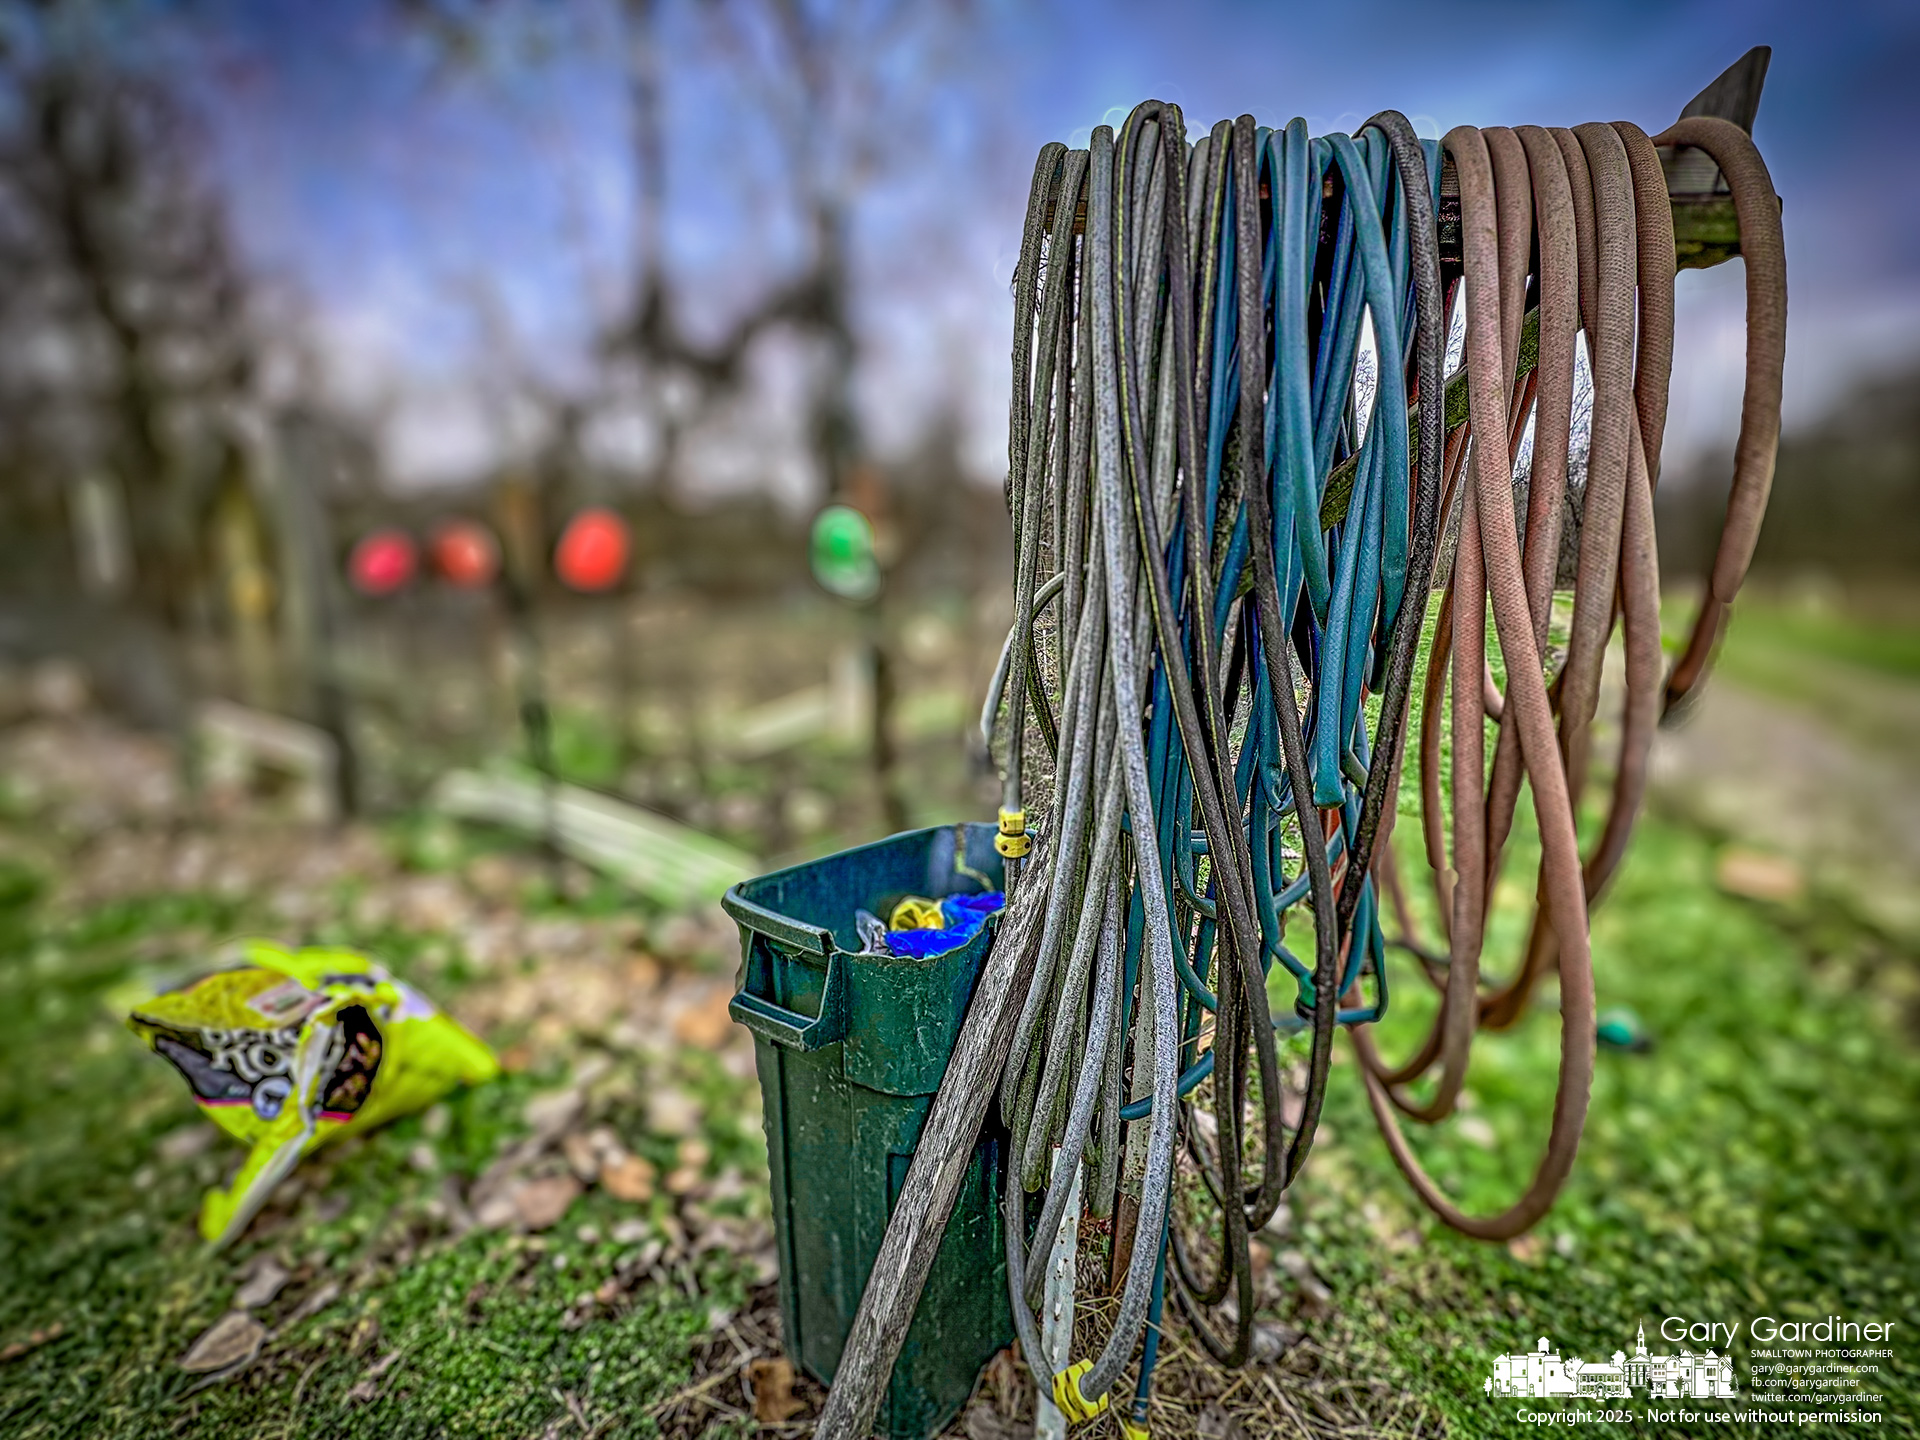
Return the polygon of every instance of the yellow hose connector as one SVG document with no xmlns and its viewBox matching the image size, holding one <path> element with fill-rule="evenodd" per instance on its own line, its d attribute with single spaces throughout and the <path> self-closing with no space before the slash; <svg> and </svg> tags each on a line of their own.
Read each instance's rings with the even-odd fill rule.
<svg viewBox="0 0 1920 1440">
<path fill-rule="evenodd" d="M 1149 1440 L 1149 1430 L 1147 1426 L 1133 1423 L 1130 1418 L 1122 1417 L 1119 1421 L 1120 1430 L 1124 1440 Z"/>
<path fill-rule="evenodd" d="M 999 812 L 999 832 L 995 838 L 995 848 L 1005 859 L 1021 858 L 1027 855 L 1031 849 L 1032 839 L 1026 828 L 1026 817 L 1024 809 L 1008 810 L 1003 808 Z"/>
<path fill-rule="evenodd" d="M 1083 1359 L 1056 1373 L 1053 1378 L 1052 1390 L 1054 1403 L 1071 1424 L 1083 1423 L 1106 1411 L 1110 1402 L 1110 1394 L 1104 1394 L 1094 1401 L 1085 1397 L 1080 1387 L 1080 1378 L 1092 1368 L 1092 1359 Z"/>
</svg>

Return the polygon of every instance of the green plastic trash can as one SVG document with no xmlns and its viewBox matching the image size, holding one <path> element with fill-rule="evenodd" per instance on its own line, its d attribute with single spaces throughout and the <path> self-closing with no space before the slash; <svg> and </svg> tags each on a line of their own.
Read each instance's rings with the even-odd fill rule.
<svg viewBox="0 0 1920 1440">
<path fill-rule="evenodd" d="M 744 966 L 730 1013 L 754 1035 L 770 1164 L 785 1342 L 789 1357 L 822 1383 L 831 1382 L 886 1226 L 958 1034 L 998 919 L 957 949 L 921 960 L 858 953 L 857 908 L 883 915 L 903 893 L 935 897 L 1001 888 L 1003 871 L 989 823 L 918 830 L 734 886 L 722 903 L 740 927 Z M 958 1412 L 986 1361 L 1014 1337 L 998 1217 L 1005 1138 L 990 1118 L 978 1144 L 875 1423 L 891 1440 L 925 1440 Z"/>
</svg>

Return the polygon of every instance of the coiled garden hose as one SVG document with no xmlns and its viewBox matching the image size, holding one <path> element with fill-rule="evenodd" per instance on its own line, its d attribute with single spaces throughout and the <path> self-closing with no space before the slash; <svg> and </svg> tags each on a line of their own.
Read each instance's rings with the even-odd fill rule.
<svg viewBox="0 0 1920 1440">
<path fill-rule="evenodd" d="M 1461 186 L 1471 424 L 1485 435 L 1501 420 L 1510 444 L 1506 457 L 1465 444 L 1450 451 L 1451 465 L 1474 467 L 1459 491 L 1460 540 L 1430 658 L 1421 748 L 1423 828 L 1447 941 L 1441 1014 L 1427 1040 L 1404 1066 L 1386 1067 L 1364 1028 L 1352 1031 L 1372 1107 L 1395 1159 L 1423 1201 L 1452 1226 L 1484 1239 L 1511 1238 L 1544 1215 L 1573 1165 L 1593 1071 L 1592 979 L 1585 916 L 1618 866 L 1642 799 L 1653 728 L 1697 684 L 1753 548 L 1776 447 L 1786 296 L 1778 198 L 1749 136 L 1728 121 L 1695 117 L 1652 140 L 1626 122 L 1549 133 L 1521 128 L 1521 164 L 1494 165 L 1491 132 L 1454 131 L 1446 140 Z M 1720 162 L 1734 190 L 1748 280 L 1748 372 L 1734 483 L 1708 595 L 1680 660 L 1662 687 L 1658 572 L 1652 510 L 1671 366 L 1674 265 L 1671 220 L 1656 145 L 1698 144 Z M 1430 1121 L 1446 1116 L 1457 1097 L 1474 1028 L 1514 1024 L 1550 966 L 1561 982 L 1562 1056 L 1548 1145 L 1526 1193 L 1501 1215 L 1469 1217 L 1439 1191 L 1414 1158 L 1394 1111 Z M 1531 790 L 1542 847 L 1537 910 L 1521 965 L 1507 985 L 1481 990 L 1478 959 L 1522 772 Z M 1545 651 L 1556 563 L 1575 328 L 1585 336 L 1592 367 L 1593 417 L 1570 634 L 1550 687 L 1536 683 L 1554 667 Z M 1583 859 L 1574 844 L 1574 819 L 1588 775 L 1600 665 L 1617 614 L 1623 623 L 1625 684 L 1611 795 L 1599 837 Z M 1486 787 L 1481 746 L 1453 746 L 1451 855 L 1443 841 L 1438 698 L 1451 673 L 1453 735 L 1482 729 L 1483 675 L 1486 599 L 1490 595 L 1509 684 L 1497 707 L 1492 784 Z M 1519 248 L 1537 245 L 1538 354 L 1529 382 L 1509 390 L 1513 293 L 1496 282 Z M 1511 462 L 1529 406 L 1536 426 L 1525 554 L 1514 547 Z M 1499 223 L 1522 186 L 1533 204 L 1534 234 Z M 1432 1098 L 1415 1103 L 1406 1086 L 1438 1064 L 1441 1074 Z"/>
<path fill-rule="evenodd" d="M 1369 958 L 1378 1014 L 1381 943 L 1363 880 L 1354 893 L 1370 934 L 1344 970 L 1336 925 L 1317 925 L 1311 970 L 1285 947 L 1284 913 L 1308 895 L 1322 917 L 1338 913 L 1333 859 L 1377 833 L 1387 777 L 1368 784 L 1363 696 L 1376 629 L 1396 636 L 1388 683 L 1406 690 L 1420 613 L 1404 604 L 1410 564 L 1424 594 L 1440 491 L 1437 406 L 1418 505 L 1421 539 L 1410 552 L 1406 359 L 1417 347 L 1425 385 L 1437 390 L 1442 350 L 1430 159 L 1397 115 L 1351 139 L 1262 130 L 1246 117 L 1188 148 L 1177 108 L 1151 103 L 1093 136 L 1086 164 L 1056 146 L 1039 157 L 1017 292 L 1017 397 L 1008 496 L 1016 527 L 1016 618 L 982 724 L 990 744 L 1003 691 L 1008 699 L 1008 812 L 1026 809 L 1015 728 L 1040 665 L 1033 618 L 1057 595 L 1058 723 L 1052 796 L 1038 831 L 1054 881 L 1000 1092 L 1013 1143 L 1005 1212 L 1010 1276 L 1025 1353 L 1039 1360 L 1033 1315 L 1042 1255 L 1028 1250 L 1025 1193 L 1092 1160 L 1087 1208 L 1112 1214 L 1121 1170 L 1121 1122 L 1149 1122 L 1129 1216 L 1135 1233 L 1113 1334 L 1099 1357 L 1040 1380 L 1071 1417 L 1101 1404 L 1140 1340 L 1170 1234 L 1176 1297 L 1218 1358 L 1237 1365 L 1247 1357 L 1254 1305 L 1248 1234 L 1270 1219 L 1311 1145 L 1340 1001 Z M 1203 1282 L 1168 1216 L 1182 1096 L 1211 1081 L 1215 1142 L 1185 1126 L 1192 1157 L 1223 1213 L 1222 1257 Z M 1305 1112 L 1290 1133 L 1285 1123 L 1276 1028 L 1311 1032 Z M 1381 364 L 1376 420 L 1362 437 L 1352 398 L 1355 357 L 1370 312 Z M 1328 468 L 1348 454 L 1362 459 L 1345 520 L 1323 540 L 1321 493 Z M 1267 971 L 1276 958 L 1294 972 L 1303 1002 L 1277 1024 L 1268 1009 Z M 1321 270 L 1322 202 L 1330 177 L 1341 194 L 1331 300 Z M 1242 1162 L 1245 1107 L 1259 1102 L 1257 1177 Z M 1152 1094 L 1121 1104 L 1129 1037 L 1135 1071 L 1152 1075 Z M 1223 1338 L 1198 1313 L 1233 1292 L 1237 1319 Z M 1054 1183 L 1032 1233 L 1054 1234 L 1067 1187 Z M 1303 868 L 1285 876 L 1279 839 L 1292 813 Z M 1268 314 L 1278 336 L 1268 365 Z"/>
<path fill-rule="evenodd" d="M 1337 1025 L 1349 1027 L 1370 1101 L 1392 1154 L 1425 1204 L 1465 1234 L 1507 1239 L 1544 1215 L 1570 1171 L 1587 1108 L 1596 1042 L 1587 912 L 1618 864 L 1640 805 L 1654 726 L 1696 687 L 1754 547 L 1776 445 L 1786 291 L 1777 198 L 1751 140 L 1728 121 L 1689 118 L 1654 140 L 1630 124 L 1454 130 L 1438 146 L 1386 111 L 1351 137 L 1225 121 L 1190 146 L 1178 107 L 1149 101 L 1080 151 L 1049 144 L 1037 160 L 1016 282 L 1008 500 L 1015 536 L 1014 620 L 981 716 L 983 741 L 1004 737 L 1002 849 L 1034 954 L 997 1092 L 1010 1137 L 1004 1235 L 1016 1327 L 1037 1382 L 1071 1420 L 1102 1411 L 1169 1287 L 1202 1345 L 1226 1365 L 1247 1359 L 1256 1301 L 1248 1238 L 1271 1219 L 1313 1144 Z M 1750 291 L 1747 393 L 1727 519 L 1707 598 L 1682 658 L 1663 682 L 1653 509 L 1672 353 L 1674 249 L 1659 145 L 1699 145 L 1723 167 L 1736 200 Z M 1468 1216 L 1420 1169 L 1398 1117 L 1438 1122 L 1457 1107 L 1476 1030 L 1513 1024 L 1550 968 L 1560 982 L 1561 1058 L 1549 1141 L 1526 1191 L 1499 1215 Z M 1104 1349 L 1049 1373 L 1033 1310 L 1075 1174 L 1089 1215 L 1115 1219 L 1120 1299 Z M 1539 836 L 1538 908 L 1520 964 L 1504 985 L 1483 982 L 1481 952 L 1523 785 Z M 1423 833 L 1445 944 L 1418 937 L 1390 844 L 1422 638 L 1430 640 L 1415 749 Z M 1399 934 L 1441 996 L 1433 1031 L 1403 1065 L 1383 1060 L 1368 1029 L 1388 1004 L 1383 891 Z M 1583 857 L 1574 821 L 1590 776 L 1602 663 L 1619 622 L 1626 681 L 1605 826 Z M 1443 376 L 1451 293 L 1435 224 L 1445 167 L 1459 182 L 1465 373 Z M 1592 370 L 1592 419 L 1573 575 L 1559 574 L 1580 345 Z M 1177 1214 L 1176 1193 L 1218 1209 L 1218 1257 L 1203 1260 Z M 1054 764 L 1044 795 L 1030 794 L 1029 717 Z M 1295 1003 L 1276 1016 L 1267 995 L 1275 961 L 1292 978 Z M 1287 925 L 1306 913 L 1314 923 L 1311 965 L 1288 946 Z M 1514 465 L 1531 426 L 1533 455 L 1522 514 Z M 1298 1119 L 1286 1123 L 1287 1074 L 1298 1076 Z M 1144 1425 L 1150 1357 L 1131 1412 Z M 1278 1041 L 1304 1038 L 1290 1070 Z"/>
</svg>

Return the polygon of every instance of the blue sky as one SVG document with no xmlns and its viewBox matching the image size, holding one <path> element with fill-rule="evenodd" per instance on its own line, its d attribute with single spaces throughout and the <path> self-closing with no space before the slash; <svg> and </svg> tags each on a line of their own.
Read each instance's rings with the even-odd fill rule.
<svg viewBox="0 0 1920 1440">
<path fill-rule="evenodd" d="M 840 64 L 901 103 L 863 113 L 853 97 L 839 125 L 933 160 L 880 165 L 855 206 L 867 407 L 878 446 L 899 447 L 945 398 L 965 420 L 979 469 L 991 474 L 1003 452 L 1010 272 L 1033 152 L 1048 138 L 1075 140 L 1149 95 L 1180 101 L 1194 130 L 1246 109 L 1272 123 L 1305 114 L 1316 131 L 1351 128 L 1380 107 L 1400 108 L 1430 134 L 1459 123 L 1572 123 L 1629 117 L 1655 132 L 1708 80 L 1755 42 L 1775 46 L 1756 135 L 1784 197 L 1792 283 L 1789 420 L 1811 420 L 1846 386 L 1920 351 L 1920 154 L 1912 145 L 1920 91 L 1920 5 L 1883 3 L 1474 3 L 1018 5 L 1002 0 L 930 5 L 901 46 L 863 42 L 878 0 L 850 0 L 835 20 L 849 38 Z M 561 389 L 583 381 L 596 322 L 616 307 L 630 275 L 632 178 L 619 30 L 609 0 L 565 8 L 493 4 L 480 55 L 463 65 L 386 3 L 229 2 L 145 11 L 140 49 L 183 82 L 205 110 L 246 253 L 305 307 L 333 393 L 383 424 L 396 465 L 414 483 L 477 474 L 523 440 L 504 397 L 524 376 Z M 666 0 L 674 221 L 669 244 L 696 317 L 720 318 L 793 255 L 791 218 L 761 200 L 783 154 L 764 113 L 747 113 L 713 34 L 685 5 Z M 1727 442 L 1738 409 L 1741 295 L 1738 265 L 1682 277 L 1671 465 Z"/>
</svg>

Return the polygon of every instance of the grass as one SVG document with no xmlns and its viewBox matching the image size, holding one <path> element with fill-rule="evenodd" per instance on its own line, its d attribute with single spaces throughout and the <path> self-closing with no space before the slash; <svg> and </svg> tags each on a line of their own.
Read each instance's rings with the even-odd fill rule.
<svg viewBox="0 0 1920 1440">
<path fill-rule="evenodd" d="M 1741 600 L 1725 659 L 1734 664 L 1754 663 L 1761 657 L 1783 652 L 1802 658 L 1835 660 L 1910 684 L 1920 682 L 1920 627 L 1901 618 L 1870 617 L 1810 594 L 1797 597 L 1759 590 Z"/>
<path fill-rule="evenodd" d="M 1580 1164 L 1535 1245 L 1493 1246 L 1465 1240 L 1423 1216 L 1386 1155 L 1351 1063 L 1336 1067 L 1325 1114 L 1333 1139 L 1318 1146 L 1301 1189 L 1303 1245 L 1342 1298 L 1336 1347 L 1351 1365 L 1423 1394 L 1456 1435 L 1505 1433 L 1518 1404 L 1482 1394 L 1495 1355 L 1528 1349 L 1545 1334 L 1563 1354 L 1599 1358 L 1631 1345 L 1642 1322 L 1656 1354 L 1663 1319 L 1718 1320 L 1851 1318 L 1909 1323 L 1920 1308 L 1920 1160 L 1912 1125 L 1920 1106 L 1920 1062 L 1899 1010 L 1855 964 L 1844 927 L 1807 925 L 1715 891 L 1712 844 L 1693 832 L 1648 818 L 1614 894 L 1594 917 L 1594 955 L 1600 1004 L 1632 1003 L 1657 1039 L 1651 1054 L 1601 1051 Z M 1515 1031 L 1477 1043 L 1468 1083 L 1476 1136 L 1457 1122 L 1415 1136 L 1422 1164 L 1473 1212 L 1493 1212 L 1517 1196 L 1544 1141 L 1557 1049 L 1558 1016 L 1538 1008 Z M 1913 1435 L 1920 1410 L 1920 1365 L 1909 1336 L 1865 1389 L 1883 1394 L 1889 1434 Z M 1424 982 L 1401 965 L 1382 1048 L 1403 1055 L 1433 1011 Z M 1741 1403 L 1752 1401 L 1745 1324 L 1734 1350 Z M 1831 952 L 1811 955 L 1796 935 L 1824 934 Z M 1713 1434 L 1770 1434 L 1767 1426 L 1715 1425 Z M 1582 1433 L 1646 1433 L 1585 1424 Z"/>
<path fill-rule="evenodd" d="M 1920 625 L 1843 609 L 1815 593 L 1762 592 L 1743 597 L 1715 665 L 1731 679 L 1771 701 L 1816 717 L 1849 743 L 1910 770 L 1913 734 L 1920 719 Z"/>
<path fill-rule="evenodd" d="M 221 1258 L 209 1257 L 192 1229 L 201 1189 L 221 1179 L 222 1152 L 168 1164 L 156 1152 L 166 1137 L 200 1125 L 177 1078 L 139 1047 L 109 1012 L 115 990 L 136 972 L 152 938 L 229 933 L 247 919 L 235 906 L 189 895 L 118 904 L 63 919 L 42 908 L 34 875 L 14 867 L 0 874 L 0 1268 L 0 1345 L 58 1326 L 59 1334 L 0 1367 L 0 1432 L 12 1438 L 125 1436 L 398 1437 L 535 1435 L 578 1414 L 602 1437 L 653 1434 L 648 1412 L 688 1379 L 692 1350 L 719 1310 L 739 1305 L 744 1292 L 735 1266 L 716 1254 L 611 1317 L 572 1329 L 562 1323 L 571 1302 L 609 1272 L 626 1248 L 602 1237 L 633 1211 L 591 1191 L 550 1236 L 522 1237 L 475 1231 L 453 1239 L 435 1213 L 442 1173 L 424 1173 L 409 1161 L 427 1123 L 417 1116 L 309 1161 L 306 1193 Z M 286 1325 L 283 1302 L 275 1335 L 261 1359 L 229 1380 L 206 1388 L 174 1365 L 187 1343 L 226 1311 L 247 1260 L 268 1250 L 294 1262 L 289 1302 L 332 1282 L 342 1293 L 312 1318 Z M 540 1078 L 516 1074 L 450 1101 L 434 1146 L 443 1173 L 472 1175 L 492 1159 Z M 379 951 L 404 969 L 411 937 L 387 935 Z M 384 1360 L 380 1383 L 355 1389 Z"/>
<path fill-rule="evenodd" d="M 1787 907 L 1762 905 L 1725 895 L 1714 885 L 1715 839 L 1653 812 L 1641 818 L 1627 862 L 1591 924 L 1599 1006 L 1631 1004 L 1657 1041 L 1645 1055 L 1601 1050 L 1581 1157 L 1561 1200 L 1529 1239 L 1511 1247 L 1467 1241 L 1427 1216 L 1386 1154 L 1349 1053 L 1337 1055 L 1321 1139 L 1298 1191 L 1301 1245 L 1341 1298 L 1329 1343 L 1343 1365 L 1420 1396 L 1452 1435 L 1509 1434 L 1523 1405 L 1481 1391 L 1494 1359 L 1549 1336 L 1562 1354 L 1599 1359 L 1626 1348 L 1644 1322 L 1654 1354 L 1678 1348 L 1658 1338 L 1667 1317 L 1741 1323 L 1735 1367 L 1740 1410 L 1755 1401 L 1746 1329 L 1754 1317 L 1896 1321 L 1904 1332 L 1920 1306 L 1920 1207 L 1918 957 L 1820 894 Z M 1523 1191 L 1546 1138 L 1560 1028 L 1551 986 L 1515 1030 L 1478 1040 L 1462 1106 L 1470 1118 L 1411 1130 L 1422 1166 L 1473 1214 L 1501 1210 Z M 1867 674 L 1891 695 L 1887 709 L 1914 704 L 1914 632 L 1825 610 L 1760 601 L 1745 606 L 1720 661 L 1727 675 L 1785 701 L 1799 702 L 1815 665 Z M 1538 847 L 1523 796 L 1485 956 L 1488 974 L 1502 977 L 1518 957 Z M 1404 954 L 1391 952 L 1392 1005 L 1379 1037 L 1389 1059 L 1409 1053 L 1438 1008 L 1432 990 Z M 1920 1356 L 1909 1334 L 1867 1384 L 1891 1434 L 1920 1434 Z M 1395 841 L 1416 907 L 1435 935 L 1410 776 Z M 1710 1434 L 1774 1434 L 1772 1425 L 1714 1424 Z M 1581 1425 L 1583 1432 L 1647 1434 L 1647 1426 Z M 1880 740 L 1850 721 L 1839 728 L 1858 745 Z M 1599 815 L 1587 815 L 1582 844 L 1591 844 Z"/>
<path fill-rule="evenodd" d="M 1632 1002 L 1658 1041 L 1650 1055 L 1603 1052 L 1581 1165 L 1531 1255 L 1462 1240 L 1419 1217 L 1376 1136 L 1351 1064 L 1336 1066 L 1323 1138 L 1298 1193 L 1300 1243 L 1339 1297 L 1321 1339 L 1343 1367 L 1407 1389 L 1465 1437 L 1506 1432 L 1516 1405 L 1481 1394 L 1492 1357 L 1550 1335 L 1564 1354 L 1606 1355 L 1667 1317 L 1746 1321 L 1757 1315 L 1907 1320 L 1920 1309 L 1920 1161 L 1911 1135 L 1920 1079 L 1912 1038 L 1851 964 L 1845 929 L 1813 927 L 1715 891 L 1710 842 L 1651 818 L 1594 930 L 1601 1003 Z M 587 1276 L 605 1271 L 617 1247 L 571 1228 L 597 1221 L 595 1192 L 552 1237 L 440 1236 L 425 1217 L 440 1180 L 408 1165 L 423 1122 L 405 1120 L 329 1161 L 331 1210 L 315 1189 L 266 1241 L 347 1291 L 230 1382 L 200 1390 L 172 1361 L 230 1302 L 236 1265 L 206 1259 L 190 1229 L 199 1188 L 218 1177 L 211 1153 L 181 1167 L 154 1163 L 155 1146 L 191 1116 L 177 1082 L 118 1029 L 102 1000 L 128 974 L 142 936 L 222 930 L 241 918 L 230 907 L 188 896 L 119 905 L 63 920 L 42 910 L 29 875 L 9 870 L 0 889 L 6 960 L 0 966 L 0 1268 L 0 1342 L 60 1322 L 62 1335 L 0 1369 L 0 1431 L 11 1436 L 536 1436 L 577 1405 L 610 1435 L 649 1434 L 647 1411 L 682 1385 L 711 1310 L 739 1303 L 739 1281 L 724 1264 L 650 1292 L 619 1318 L 563 1330 L 560 1319 Z M 1418 1139 L 1425 1164 L 1474 1208 L 1493 1209 L 1519 1190 L 1543 1131 L 1557 1017 L 1545 1011 L 1478 1046 L 1469 1089 L 1497 1143 L 1484 1149 L 1451 1125 Z M 493 1154 L 535 1080 L 519 1075 L 459 1098 L 436 1145 L 448 1171 L 472 1173 Z M 1913 1434 L 1920 1378 L 1911 1347 L 1898 1345 L 1876 1381 L 1890 1434 Z M 1403 971 L 1382 1041 L 1397 1054 L 1424 1020 L 1419 979 Z M 395 1355 L 371 1399 L 349 1398 L 372 1365 Z M 1819 955 L 1798 937 L 1823 934 Z"/>
<path fill-rule="evenodd" d="M 515 1075 L 454 1100 L 431 1132 L 437 1172 L 411 1163 L 430 1122 L 412 1118 L 318 1161 L 326 1178 L 284 1204 L 272 1230 L 214 1261 L 192 1231 L 200 1191 L 220 1179 L 220 1153 L 166 1161 L 161 1147 L 200 1122 L 176 1077 L 124 1033 L 114 1007 L 121 989 L 170 949 L 257 923 L 237 902 L 174 894 L 64 914 L 45 900 L 33 869 L 0 863 L 0 1275 L 0 1346 L 61 1330 L 0 1367 L 0 1434 L 19 1438 L 651 1435 L 653 1411 L 683 1388 L 716 1312 L 741 1303 L 741 1276 L 718 1255 L 640 1292 L 632 1305 L 570 1329 L 569 1306 L 619 1259 L 608 1201 L 591 1191 L 550 1235 L 450 1234 L 435 1209 L 447 1176 L 476 1174 L 516 1130 L 527 1093 L 553 1078 Z M 1308 1327 L 1338 1373 L 1390 1387 L 1455 1437 L 1513 1434 L 1522 1403 L 1483 1395 L 1493 1358 L 1550 1336 L 1562 1354 L 1601 1357 L 1631 1345 L 1642 1322 L 1656 1351 L 1664 1318 L 1743 1323 L 1734 1352 L 1743 1409 L 1753 1401 L 1746 1326 L 1757 1316 L 1920 1322 L 1920 1172 L 1916 957 L 1815 896 L 1786 909 L 1739 900 L 1714 887 L 1715 839 L 1652 812 L 1592 929 L 1600 1005 L 1632 1004 L 1656 1041 L 1648 1054 L 1601 1052 L 1582 1156 L 1565 1194 L 1528 1243 L 1507 1248 L 1465 1241 L 1424 1216 L 1385 1153 L 1345 1046 L 1332 1076 L 1322 1137 L 1295 1196 L 1295 1240 L 1336 1294 L 1333 1312 Z M 1480 1040 L 1468 1081 L 1468 1116 L 1414 1136 L 1428 1170 L 1475 1211 L 1499 1209 L 1523 1188 L 1546 1131 L 1559 1019 L 1543 1005 L 1509 1033 Z M 270 1249 L 297 1269 L 267 1351 L 246 1371 L 206 1387 L 174 1365 L 187 1343 L 227 1310 L 244 1262 Z M 1869 634 L 1841 644 L 1745 614 L 1723 661 L 1729 675 L 1808 645 L 1910 685 L 1908 642 Z M 1907 1334 L 1871 1381 L 1886 1435 L 1920 1435 L 1920 1354 Z M 434 964 L 436 992 L 463 982 L 442 940 L 396 932 L 314 936 L 373 945 L 402 971 Z M 1382 1049 L 1403 1055 L 1434 1010 L 1425 981 L 1397 958 Z M 1500 975 L 1516 952 L 1530 841 L 1523 815 L 1487 965 Z M 389 837 L 408 864 L 441 869 L 462 843 L 433 822 L 410 822 Z M 286 1323 L 290 1304 L 331 1281 L 342 1293 L 307 1321 Z M 1670 1433 L 1762 1436 L 1766 1427 L 1719 1423 Z M 1405 816 L 1396 837 L 1416 875 L 1417 832 Z M 1661 1434 L 1661 1425 L 1587 1425 L 1582 1432 Z M 617 906 L 619 897 L 594 891 L 584 908 Z"/>
</svg>

